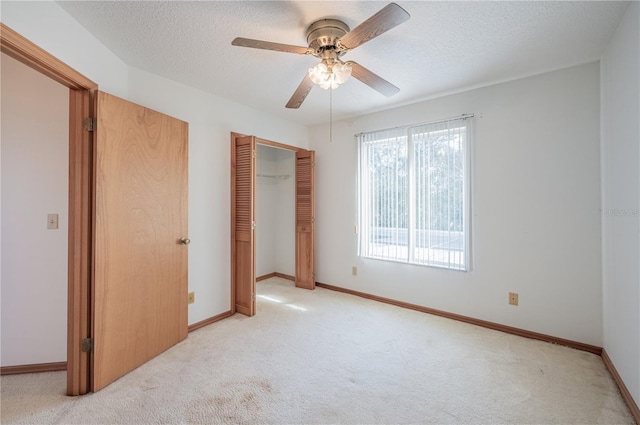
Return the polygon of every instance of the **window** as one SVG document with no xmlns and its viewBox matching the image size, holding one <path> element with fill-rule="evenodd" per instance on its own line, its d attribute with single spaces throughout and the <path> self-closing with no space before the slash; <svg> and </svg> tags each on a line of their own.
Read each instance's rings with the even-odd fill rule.
<svg viewBox="0 0 640 425">
<path fill-rule="evenodd" d="M 357 136 L 359 152 L 359 255 L 364 257 L 460 270 L 469 270 L 470 164 L 470 115 L 435 123 L 364 133 Z"/>
</svg>

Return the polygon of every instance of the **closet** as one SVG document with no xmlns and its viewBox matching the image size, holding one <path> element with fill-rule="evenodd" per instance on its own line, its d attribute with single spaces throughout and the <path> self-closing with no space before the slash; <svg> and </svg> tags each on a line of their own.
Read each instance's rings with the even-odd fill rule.
<svg viewBox="0 0 640 425">
<path fill-rule="evenodd" d="M 233 313 L 237 312 L 250 316 L 255 314 L 256 277 L 277 273 L 285 277 L 293 278 L 297 287 L 308 289 L 315 289 L 314 255 L 314 152 L 299 148 L 250 136 L 231 133 L 231 304 Z"/>
<path fill-rule="evenodd" d="M 294 177 L 295 169 L 295 152 L 284 149 L 258 144 L 256 151 L 256 169 L 257 173 L 256 190 L 256 280 L 275 275 L 295 280 L 295 181 Z"/>
</svg>

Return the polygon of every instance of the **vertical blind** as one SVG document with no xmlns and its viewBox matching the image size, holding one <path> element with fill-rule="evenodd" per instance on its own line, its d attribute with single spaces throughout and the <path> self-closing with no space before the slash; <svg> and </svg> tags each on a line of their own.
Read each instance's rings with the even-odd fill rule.
<svg viewBox="0 0 640 425">
<path fill-rule="evenodd" d="M 461 270 L 469 270 L 469 142 L 469 130 L 470 116 L 428 124 L 364 133 L 357 136 L 359 155 L 359 256 Z"/>
</svg>

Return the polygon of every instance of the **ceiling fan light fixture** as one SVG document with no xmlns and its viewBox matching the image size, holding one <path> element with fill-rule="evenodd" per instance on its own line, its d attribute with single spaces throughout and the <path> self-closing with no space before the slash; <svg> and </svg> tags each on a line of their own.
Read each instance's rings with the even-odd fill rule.
<svg viewBox="0 0 640 425">
<path fill-rule="evenodd" d="M 352 30 L 342 21 L 338 19 L 321 19 L 312 23 L 307 29 L 307 39 L 308 47 L 304 47 L 260 40 L 239 37 L 234 39 L 231 44 L 237 46 L 305 55 L 311 55 L 321 60 L 322 63 L 310 68 L 285 106 L 291 109 L 299 108 L 315 84 L 325 89 L 335 88 L 347 81 L 352 74 L 357 79 L 387 97 L 394 95 L 398 92 L 399 88 L 354 61 L 341 62 L 340 58 L 349 51 L 369 41 L 394 28 L 411 17 L 409 13 L 395 3 L 390 3 Z"/>
<path fill-rule="evenodd" d="M 351 76 L 352 68 L 350 64 L 338 62 L 333 66 L 333 72 L 335 80 L 338 84 L 342 84 L 347 81 L 347 79 Z"/>
<path fill-rule="evenodd" d="M 352 70 L 351 65 L 337 61 L 330 67 L 323 62 L 320 63 L 308 70 L 308 74 L 311 80 L 325 90 L 330 88 L 334 89 L 345 82 L 350 77 Z"/>
</svg>

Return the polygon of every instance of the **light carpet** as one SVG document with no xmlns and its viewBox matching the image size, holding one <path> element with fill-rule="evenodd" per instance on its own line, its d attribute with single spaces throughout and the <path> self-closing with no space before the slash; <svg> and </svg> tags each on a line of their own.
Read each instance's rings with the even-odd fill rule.
<svg viewBox="0 0 640 425">
<path fill-rule="evenodd" d="M 257 315 L 251 319 L 239 314 L 191 333 L 188 339 L 95 394 L 76 397 L 65 397 L 65 372 L 1 376 L 1 424 L 361 424 L 405 423 L 424 424 L 634 424 L 633 419 L 599 356 L 561 346 L 536 341 L 319 288 L 309 291 L 294 288 L 290 281 L 274 278 L 258 283 Z"/>
</svg>

